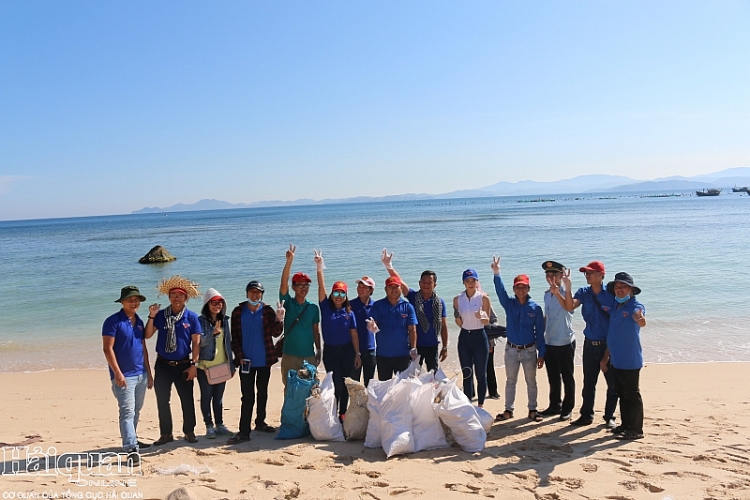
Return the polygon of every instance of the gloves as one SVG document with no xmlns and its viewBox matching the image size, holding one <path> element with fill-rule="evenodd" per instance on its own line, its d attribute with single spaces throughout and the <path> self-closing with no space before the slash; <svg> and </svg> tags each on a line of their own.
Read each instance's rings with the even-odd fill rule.
<svg viewBox="0 0 750 500">
<path fill-rule="evenodd" d="M 393 253 L 392 251 L 389 255 L 386 248 L 384 248 L 381 257 L 381 261 L 388 270 L 393 269 L 392 262 L 393 257 Z"/>
<path fill-rule="evenodd" d="M 412 361 L 417 359 L 418 354 L 416 346 L 415 348 L 410 349 L 410 356 Z"/>
<path fill-rule="evenodd" d="M 373 318 L 369 318 L 365 320 L 367 329 L 369 331 L 372 333 L 376 333 L 380 331 L 376 323 Z"/>
</svg>

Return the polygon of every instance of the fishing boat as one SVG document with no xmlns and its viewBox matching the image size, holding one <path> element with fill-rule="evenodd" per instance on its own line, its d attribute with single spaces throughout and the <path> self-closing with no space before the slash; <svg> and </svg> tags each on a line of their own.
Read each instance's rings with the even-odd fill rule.
<svg viewBox="0 0 750 500">
<path fill-rule="evenodd" d="M 739 188 L 735 186 L 732 189 L 733 192 L 745 192 L 749 194 L 750 194 L 750 192 L 748 186 L 740 187 Z"/>
<path fill-rule="evenodd" d="M 707 189 L 705 189 L 698 191 L 695 192 L 696 195 L 700 197 L 707 196 L 717 196 L 721 193 L 721 189 L 711 188 Z"/>
</svg>

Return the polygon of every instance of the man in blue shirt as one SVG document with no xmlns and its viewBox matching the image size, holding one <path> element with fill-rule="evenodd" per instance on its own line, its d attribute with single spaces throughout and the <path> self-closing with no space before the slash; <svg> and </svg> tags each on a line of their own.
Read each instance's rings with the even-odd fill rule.
<svg viewBox="0 0 750 500">
<path fill-rule="evenodd" d="M 561 286 L 562 277 L 565 267 L 557 262 L 549 260 L 542 264 L 549 287 L 544 296 L 545 330 L 545 338 L 546 348 L 545 363 L 549 384 L 549 407 L 540 413 L 544 416 L 560 415 L 560 421 L 570 420 L 575 402 L 574 360 L 576 343 L 572 326 L 572 313 L 565 308 L 565 287 Z M 561 393 L 562 385 L 564 385 L 564 397 L 561 401 Z"/>
<path fill-rule="evenodd" d="M 122 303 L 121 311 L 105 319 L 102 329 L 103 351 L 108 364 L 113 393 L 117 399 L 119 408 L 119 425 L 123 448 L 133 465 L 140 464 L 139 449 L 151 446 L 138 441 L 136 431 L 147 388 L 152 388 L 153 384 L 144 337 L 144 324 L 136 312 L 141 302 L 147 300 L 134 285 L 122 288 L 120 298 L 114 302 Z"/>
<path fill-rule="evenodd" d="M 435 271 L 426 270 L 421 273 L 419 284 L 419 292 L 411 288 L 401 279 L 401 291 L 408 301 L 414 308 L 418 322 L 417 331 L 417 352 L 420 357 L 420 365 L 425 362 L 428 371 L 438 371 L 438 361 L 445 361 L 448 354 L 448 331 L 446 306 L 444 300 L 435 293 L 437 278 Z M 392 265 L 393 254 L 384 249 L 381 261 L 382 260 L 390 276 L 395 276 L 401 278 Z M 438 355 L 439 339 L 442 346 Z"/>
<path fill-rule="evenodd" d="M 607 284 L 607 291 L 615 297 L 615 303 L 610 313 L 610 324 L 607 337 L 608 349 L 600 365 L 603 372 L 611 369 L 620 401 L 621 425 L 612 430 L 616 438 L 626 440 L 643 439 L 643 404 L 639 388 L 639 378 L 640 370 L 643 366 L 643 356 L 640 338 L 640 329 L 646 326 L 645 307 L 634 297 L 642 291 L 634 285 L 633 278 L 627 273 L 622 272 L 615 275 L 615 280 Z"/>
<path fill-rule="evenodd" d="M 546 346 L 544 338 L 545 324 L 542 308 L 529 297 L 530 283 L 528 275 L 519 275 L 515 278 L 513 287 L 514 297 L 508 296 L 500 274 L 500 256 L 493 256 L 492 268 L 494 275 L 494 286 L 500 302 L 506 313 L 506 331 L 507 339 L 504 358 L 506 374 L 505 401 L 505 412 L 496 416 L 496 421 L 504 421 L 513 417 L 517 381 L 519 369 L 523 367 L 527 387 L 529 418 L 537 423 L 543 419 L 537 411 L 537 394 L 536 369 L 541 369 L 544 365 Z"/>
<path fill-rule="evenodd" d="M 202 331 L 198 315 L 185 307 L 189 297 L 199 297 L 200 293 L 195 284 L 177 276 L 163 282 L 163 287 L 168 294 L 170 305 L 162 311 L 160 303 L 149 306 L 149 315 L 145 330 L 146 339 L 150 339 L 158 331 L 156 346 L 157 358 L 155 365 L 154 390 L 156 394 L 160 433 L 160 437 L 153 445 L 161 445 L 173 441 L 173 425 L 170 402 L 173 384 L 180 399 L 183 417 L 183 431 L 185 440 L 190 443 L 196 443 L 197 439 L 194 433 L 196 422 L 194 398 L 194 380 L 197 376 L 197 364 L 200 352 L 200 340 Z"/>
<path fill-rule="evenodd" d="M 376 354 L 378 377 L 380 381 L 390 380 L 394 373 L 403 371 L 407 369 L 411 360 L 416 359 L 417 353 L 416 345 L 417 337 L 416 329 L 417 319 L 413 306 L 401 297 L 401 280 L 395 276 L 390 276 L 385 283 L 386 297 L 374 302 L 370 312 L 370 317 L 367 321 L 368 329 L 376 334 Z"/>
<path fill-rule="evenodd" d="M 371 297 L 374 291 L 375 283 L 373 279 L 367 276 L 357 280 L 357 297 L 350 301 L 350 306 L 355 316 L 361 356 L 361 366 L 354 369 L 351 379 L 358 381 L 362 375 L 365 388 L 374 376 L 376 365 L 376 352 L 375 335 L 367 329 L 367 325 L 366 320 L 370 318 L 370 312 L 374 302 Z"/>
<path fill-rule="evenodd" d="M 612 297 L 604 290 L 603 281 L 605 274 L 605 267 L 603 263 L 595 260 L 578 270 L 585 274 L 588 286 L 579 288 L 573 296 L 569 276 L 564 278 L 566 309 L 571 311 L 582 305 L 582 315 L 585 322 L 582 362 L 583 376 L 582 404 L 579 418 L 571 423 L 575 425 L 588 425 L 593 424 L 596 387 L 600 371 L 600 363 L 607 349 L 607 335 L 609 326 Z M 607 384 L 607 388 L 604 417 L 607 428 L 615 429 L 615 419 L 614 414 L 618 399 L 611 371 L 606 371 L 604 375 Z"/>
</svg>

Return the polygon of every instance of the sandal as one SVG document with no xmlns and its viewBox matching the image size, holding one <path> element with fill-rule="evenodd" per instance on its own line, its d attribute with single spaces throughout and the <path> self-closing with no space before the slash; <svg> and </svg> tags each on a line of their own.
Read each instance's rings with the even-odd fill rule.
<svg viewBox="0 0 750 500">
<path fill-rule="evenodd" d="M 250 441 L 250 437 L 246 435 L 243 435 L 238 433 L 227 441 L 228 446 L 229 445 L 235 445 L 244 442 Z"/>
<path fill-rule="evenodd" d="M 535 422 L 539 422 L 543 421 L 543 418 L 541 414 L 535 410 L 530 410 L 528 414 L 528 418 L 531 420 Z"/>
<path fill-rule="evenodd" d="M 276 431 L 277 430 L 273 427 L 265 423 L 261 423 L 263 424 L 256 424 L 255 428 L 256 430 L 261 432 L 272 433 Z"/>
<path fill-rule="evenodd" d="M 498 414 L 495 418 L 495 422 L 498 422 L 508 420 L 512 418 L 513 418 L 513 411 L 509 410 L 506 410 L 502 413 Z"/>
</svg>

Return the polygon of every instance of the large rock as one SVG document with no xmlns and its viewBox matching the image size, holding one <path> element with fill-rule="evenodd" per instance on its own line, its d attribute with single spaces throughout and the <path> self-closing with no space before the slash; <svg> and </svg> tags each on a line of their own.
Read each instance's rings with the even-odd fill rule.
<svg viewBox="0 0 750 500">
<path fill-rule="evenodd" d="M 160 263 L 170 262 L 176 260 L 176 257 L 172 256 L 166 249 L 159 245 L 153 247 L 149 252 L 140 259 L 139 258 L 139 263 L 143 264 Z"/>
</svg>

